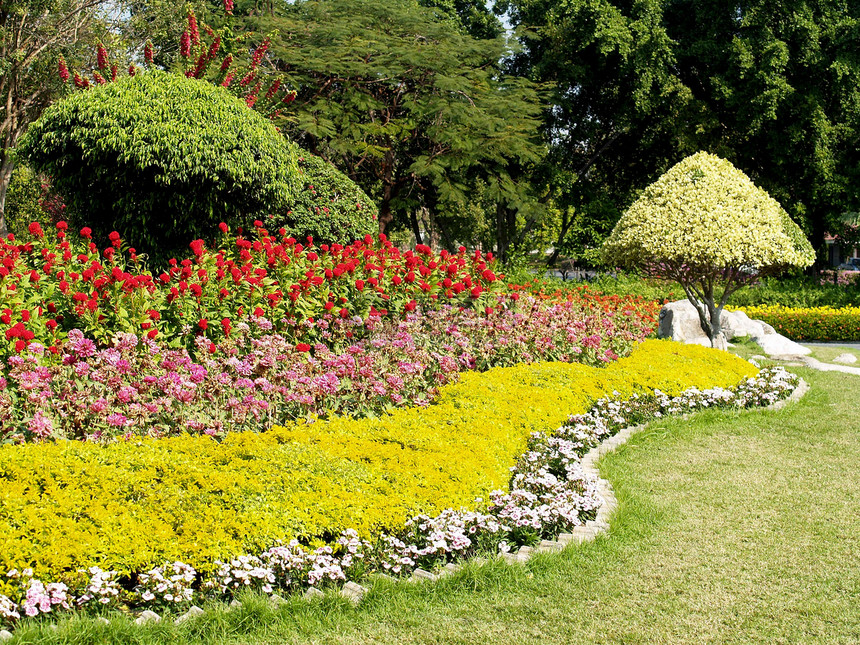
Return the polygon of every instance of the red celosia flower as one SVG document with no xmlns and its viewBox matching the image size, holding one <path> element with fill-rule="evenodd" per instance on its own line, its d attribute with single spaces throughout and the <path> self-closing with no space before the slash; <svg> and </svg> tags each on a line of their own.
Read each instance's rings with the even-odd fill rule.
<svg viewBox="0 0 860 645">
<path fill-rule="evenodd" d="M 39 223 L 35 222 L 31 222 L 28 226 L 29 233 L 40 238 L 45 236 Z"/>
<path fill-rule="evenodd" d="M 156 329 L 152 329 L 148 332 L 147 337 L 150 339 L 155 339 L 158 334 L 158 330 Z"/>
<path fill-rule="evenodd" d="M 135 76 L 136 72 L 136 68 L 135 68 L 134 64 L 130 64 L 128 70 L 129 77 L 130 76 Z"/>
<path fill-rule="evenodd" d="M 153 65 L 153 45 L 151 41 L 147 39 L 144 49 L 144 58 L 147 65 Z"/>
<path fill-rule="evenodd" d="M 232 13 L 234 6 L 234 0 L 223 0 L 224 7 L 225 11 L 228 15 L 232 15 Z"/>
<path fill-rule="evenodd" d="M 309 352 L 311 348 L 312 347 L 308 344 L 304 343 L 298 343 L 296 346 L 296 350 L 300 352 Z"/>
<path fill-rule="evenodd" d="M 93 71 L 93 78 L 96 82 L 97 84 L 102 85 L 107 84 L 107 80 L 97 71 Z"/>
<path fill-rule="evenodd" d="M 229 336 L 231 329 L 231 322 L 229 318 L 226 318 L 222 319 L 221 324 L 223 330 L 225 334 Z"/>
<path fill-rule="evenodd" d="M 112 82 L 116 81 L 117 76 L 118 72 L 118 66 L 115 64 L 111 66 L 111 80 Z"/>
<path fill-rule="evenodd" d="M 102 43 L 98 41 L 97 46 L 97 62 L 99 69 L 103 70 L 108 67 L 108 53 L 106 49 Z"/>
<path fill-rule="evenodd" d="M 180 40 L 180 55 L 184 58 L 189 58 L 191 51 L 191 38 L 189 33 L 187 29 L 183 31 Z"/>
<path fill-rule="evenodd" d="M 204 247 L 204 243 L 202 239 L 198 239 L 191 242 L 189 246 L 194 254 L 199 257 L 203 254 Z"/>
<path fill-rule="evenodd" d="M 221 42 L 221 37 L 217 35 L 211 44 L 206 58 L 207 62 L 211 61 L 216 55 L 220 48 Z"/>
<path fill-rule="evenodd" d="M 52 332 L 57 328 L 58 324 L 55 320 L 51 319 L 46 322 L 46 326 L 48 330 Z"/>
<path fill-rule="evenodd" d="M 364 281 L 359 279 L 360 280 L 356 280 L 355 285 L 358 290 L 361 291 L 364 289 L 365 283 Z"/>
<path fill-rule="evenodd" d="M 80 231 L 80 235 L 86 239 L 90 239 L 92 234 L 92 230 L 88 227 L 83 227 Z"/>
<path fill-rule="evenodd" d="M 405 305 L 405 310 L 408 312 L 414 311 L 417 305 L 416 301 L 413 299 Z"/>
<path fill-rule="evenodd" d="M 200 44 L 200 37 L 198 23 L 195 15 L 193 11 L 188 11 L 188 29 L 191 40 L 194 45 Z"/>
<path fill-rule="evenodd" d="M 64 83 L 68 81 L 70 74 L 65 60 L 61 54 L 58 61 L 59 75 L 61 79 Z"/>
<path fill-rule="evenodd" d="M 208 320 L 204 318 L 198 321 L 198 327 L 203 331 L 207 330 L 208 326 Z"/>
</svg>

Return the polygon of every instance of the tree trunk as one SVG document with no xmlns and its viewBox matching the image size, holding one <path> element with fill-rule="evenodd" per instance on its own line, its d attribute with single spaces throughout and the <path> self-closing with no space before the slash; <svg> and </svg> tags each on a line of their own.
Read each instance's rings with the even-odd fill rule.
<svg viewBox="0 0 860 645">
<path fill-rule="evenodd" d="M 5 205 L 9 186 L 11 182 L 11 176 L 14 168 L 14 164 L 9 155 L 6 155 L 0 167 L 0 236 L 5 237 L 8 233 L 8 229 L 5 214 Z"/>
</svg>

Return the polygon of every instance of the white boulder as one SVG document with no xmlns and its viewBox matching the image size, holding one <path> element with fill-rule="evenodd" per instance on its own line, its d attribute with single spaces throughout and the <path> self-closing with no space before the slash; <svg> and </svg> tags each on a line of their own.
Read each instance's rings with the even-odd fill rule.
<svg viewBox="0 0 860 645">
<path fill-rule="evenodd" d="M 803 355 L 810 353 L 810 350 L 775 332 L 773 327 L 762 321 L 752 320 L 742 311 L 731 312 L 723 310 L 720 320 L 722 330 L 727 340 L 739 337 L 748 337 L 761 346 L 765 353 L 770 356 Z M 659 315 L 658 338 L 668 338 L 681 342 L 698 344 L 710 347 L 711 342 L 702 329 L 699 316 L 694 305 L 687 300 L 680 300 L 664 305 Z"/>
</svg>

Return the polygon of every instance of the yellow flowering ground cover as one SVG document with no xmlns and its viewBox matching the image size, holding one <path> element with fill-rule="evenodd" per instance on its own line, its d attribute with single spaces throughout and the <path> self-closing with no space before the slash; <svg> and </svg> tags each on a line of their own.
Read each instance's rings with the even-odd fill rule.
<svg viewBox="0 0 860 645">
<path fill-rule="evenodd" d="M 848 307 L 838 308 L 826 307 L 804 308 L 791 308 L 778 305 L 765 305 L 736 308 L 732 309 L 743 311 L 752 319 L 761 320 L 773 326 L 776 331 L 795 341 L 811 340 L 822 341 L 860 341 L 860 307 Z"/>
<path fill-rule="evenodd" d="M 264 549 L 281 540 L 298 538 L 313 544 L 333 538 L 344 528 L 355 528 L 365 537 L 380 529 L 397 529 L 413 514 L 474 505 L 474 500 L 508 484 L 509 471 L 532 431 L 558 428 L 570 414 L 584 412 L 600 397 L 660 390 L 675 395 L 690 387 L 730 387 L 756 372 L 750 364 L 725 352 L 664 341 L 646 341 L 627 357 L 600 369 L 568 363 L 533 364 L 465 374 L 458 383 L 444 387 L 437 402 L 425 409 L 404 409 L 379 419 L 338 418 L 255 433 L 231 433 L 221 444 L 206 435 L 98 444 L 66 441 L 49 444 L 7 445 L 0 447 L 0 571 L 30 566 L 41 579 L 57 580 L 70 571 L 94 565 L 126 572 L 138 571 L 179 559 L 204 572 L 213 569 L 213 560 Z"/>
</svg>

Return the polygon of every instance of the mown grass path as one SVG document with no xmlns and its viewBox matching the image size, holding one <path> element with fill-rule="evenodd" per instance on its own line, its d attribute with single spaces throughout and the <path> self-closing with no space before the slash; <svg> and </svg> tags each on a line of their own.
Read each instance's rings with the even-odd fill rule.
<svg viewBox="0 0 860 645">
<path fill-rule="evenodd" d="M 654 423 L 600 463 L 602 475 L 613 482 L 620 505 L 609 533 L 592 544 L 569 548 L 561 554 L 536 556 L 524 567 L 492 563 L 467 568 L 458 576 L 433 584 L 393 586 L 381 580 L 358 609 L 335 597 L 312 603 L 297 600 L 275 611 L 260 601 L 247 601 L 241 610 L 215 612 L 189 626 L 160 625 L 145 629 L 129 625 L 104 626 L 76 620 L 63 624 L 58 632 L 21 630 L 18 642 L 233 643 L 475 643 L 860 643 L 860 377 L 798 369 L 813 387 L 804 399 L 780 412 L 705 412 L 690 420 L 669 419 Z"/>
</svg>

